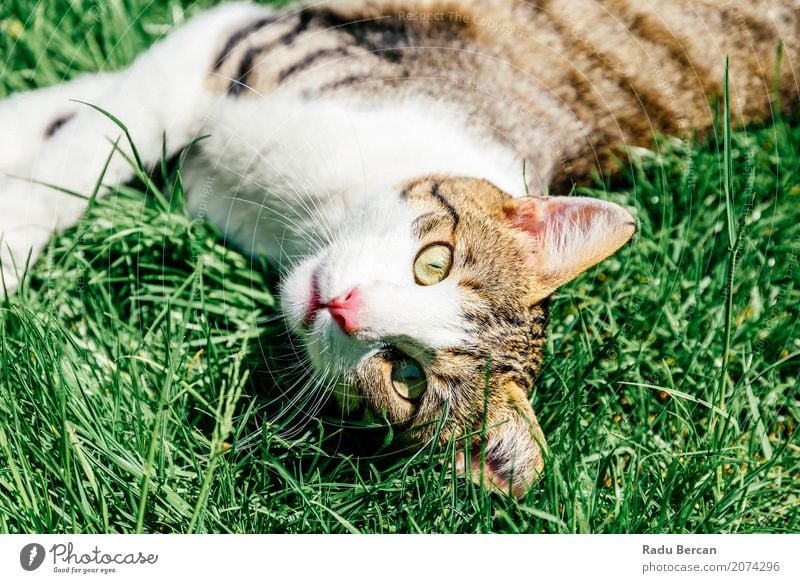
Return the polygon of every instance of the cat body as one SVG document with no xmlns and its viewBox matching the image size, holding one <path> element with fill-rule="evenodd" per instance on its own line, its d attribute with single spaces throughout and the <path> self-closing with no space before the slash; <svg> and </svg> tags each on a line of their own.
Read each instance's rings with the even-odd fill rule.
<svg viewBox="0 0 800 583">
<path fill-rule="evenodd" d="M 529 196 L 528 192 L 563 195 L 593 172 L 613 172 L 622 146 L 648 146 L 654 130 L 684 137 L 713 127 L 713 101 L 723 84 L 725 54 L 732 58 L 731 103 L 736 124 L 767 117 L 777 103 L 788 109 L 797 101 L 798 4 L 791 1 L 764 2 L 762 7 L 740 2 L 543 0 L 538 2 L 455 0 L 353 0 L 277 10 L 249 4 L 227 4 L 201 14 L 154 46 L 125 71 L 86 76 L 57 87 L 16 95 L 0 103 L 0 257 L 6 289 L 14 290 L 28 256 L 34 260 L 54 232 L 72 226 L 85 210 L 86 199 L 52 189 L 49 185 L 90 196 L 103 173 L 101 193 L 134 177 L 133 158 L 149 168 L 189 147 L 183 168 L 189 210 L 215 224 L 233 247 L 267 258 L 282 269 L 281 304 L 289 328 L 303 341 L 317 382 L 335 396 L 344 412 L 391 421 L 413 445 L 464 438 L 474 453 L 459 453 L 458 464 L 496 488 L 523 495 L 543 469 L 545 442 L 527 397 L 541 361 L 549 297 L 555 289 L 617 250 L 634 234 L 634 220 L 627 211 L 609 202 L 568 196 Z M 112 114 L 129 129 L 136 151 L 104 112 Z M 778 39 L 783 41 L 783 61 L 778 68 Z"/>
</svg>

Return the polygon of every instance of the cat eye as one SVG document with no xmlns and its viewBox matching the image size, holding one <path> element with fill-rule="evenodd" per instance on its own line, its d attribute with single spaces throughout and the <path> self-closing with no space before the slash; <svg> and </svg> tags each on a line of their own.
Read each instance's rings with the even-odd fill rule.
<svg viewBox="0 0 800 583">
<path fill-rule="evenodd" d="M 449 245 L 437 243 L 428 246 L 421 250 L 414 263 L 414 274 L 416 283 L 420 285 L 432 285 L 440 282 L 448 276 L 452 265 L 453 257 L 453 253 L 452 249 Z"/>
<path fill-rule="evenodd" d="M 408 400 L 417 400 L 424 394 L 427 388 L 427 381 L 424 373 L 420 365 L 412 359 L 404 357 L 392 365 L 391 379 L 393 387 L 398 394 Z"/>
</svg>

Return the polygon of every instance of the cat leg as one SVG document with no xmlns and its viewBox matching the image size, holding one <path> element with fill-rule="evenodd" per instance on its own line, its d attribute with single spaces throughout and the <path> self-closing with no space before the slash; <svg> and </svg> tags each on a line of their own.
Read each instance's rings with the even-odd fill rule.
<svg viewBox="0 0 800 583">
<path fill-rule="evenodd" d="M 136 171 L 131 163 L 133 152 L 121 128 L 107 116 L 91 106 L 68 101 L 73 98 L 84 100 L 114 116 L 127 126 L 143 167 L 152 167 L 161 160 L 164 144 L 169 157 L 203 133 L 205 118 L 218 97 L 206 88 L 206 79 L 227 35 L 249 21 L 272 13 L 269 9 L 248 4 L 229 4 L 209 11 L 195 18 L 144 53 L 127 69 L 118 73 L 83 78 L 62 87 L 20 94 L 0 103 L 0 123 L 5 124 L 0 139 L 0 263 L 6 291 L 16 289 L 27 261 L 34 262 L 54 232 L 68 228 L 78 221 L 104 168 L 104 189 L 132 180 Z M 84 196 L 80 197 L 57 190 L 52 185 Z M 112 154 L 115 142 L 119 151 Z M 4 292 L 0 281 L 0 298 Z"/>
<path fill-rule="evenodd" d="M 0 124 L 3 134 L 0 144 L 0 181 L 7 175 L 29 175 L 40 147 L 55 134 L 84 107 L 75 101 L 94 103 L 111 89 L 121 75 L 117 73 L 99 73 L 84 75 L 74 80 L 51 87 L 15 94 L 0 102 Z"/>
</svg>

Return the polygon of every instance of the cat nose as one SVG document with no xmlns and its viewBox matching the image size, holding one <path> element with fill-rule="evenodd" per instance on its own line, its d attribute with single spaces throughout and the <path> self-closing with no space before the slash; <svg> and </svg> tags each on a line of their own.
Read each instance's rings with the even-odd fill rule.
<svg viewBox="0 0 800 583">
<path fill-rule="evenodd" d="M 324 304 L 324 308 L 328 310 L 332 318 L 336 323 L 346 334 L 351 335 L 358 331 L 358 324 L 357 313 L 362 304 L 360 292 L 357 288 L 353 288 L 348 292 Z"/>
</svg>

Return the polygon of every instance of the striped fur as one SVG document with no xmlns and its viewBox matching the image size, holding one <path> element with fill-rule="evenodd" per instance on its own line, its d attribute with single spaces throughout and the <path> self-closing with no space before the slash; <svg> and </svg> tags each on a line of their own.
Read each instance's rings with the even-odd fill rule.
<svg viewBox="0 0 800 583">
<path fill-rule="evenodd" d="M 788 110 L 797 102 L 796 60 L 800 44 L 800 6 L 796 1 L 676 0 L 539 0 L 532 2 L 508 0 L 359 0 L 326 3 L 301 10 L 292 10 L 233 31 L 208 82 L 215 90 L 247 98 L 269 95 L 280 86 L 308 99 L 327 97 L 383 104 L 420 96 L 455 104 L 468 112 L 473 132 L 488 140 L 497 140 L 516 149 L 529 162 L 534 189 L 583 181 L 594 168 L 612 171 L 621 146 L 648 146 L 654 131 L 683 137 L 707 131 L 713 124 L 713 105 L 722 88 L 725 56 L 730 56 L 733 118 L 738 125 L 771 116 L 777 84 L 783 109 Z M 783 63 L 777 76 L 778 40 L 783 42 Z"/>
</svg>

